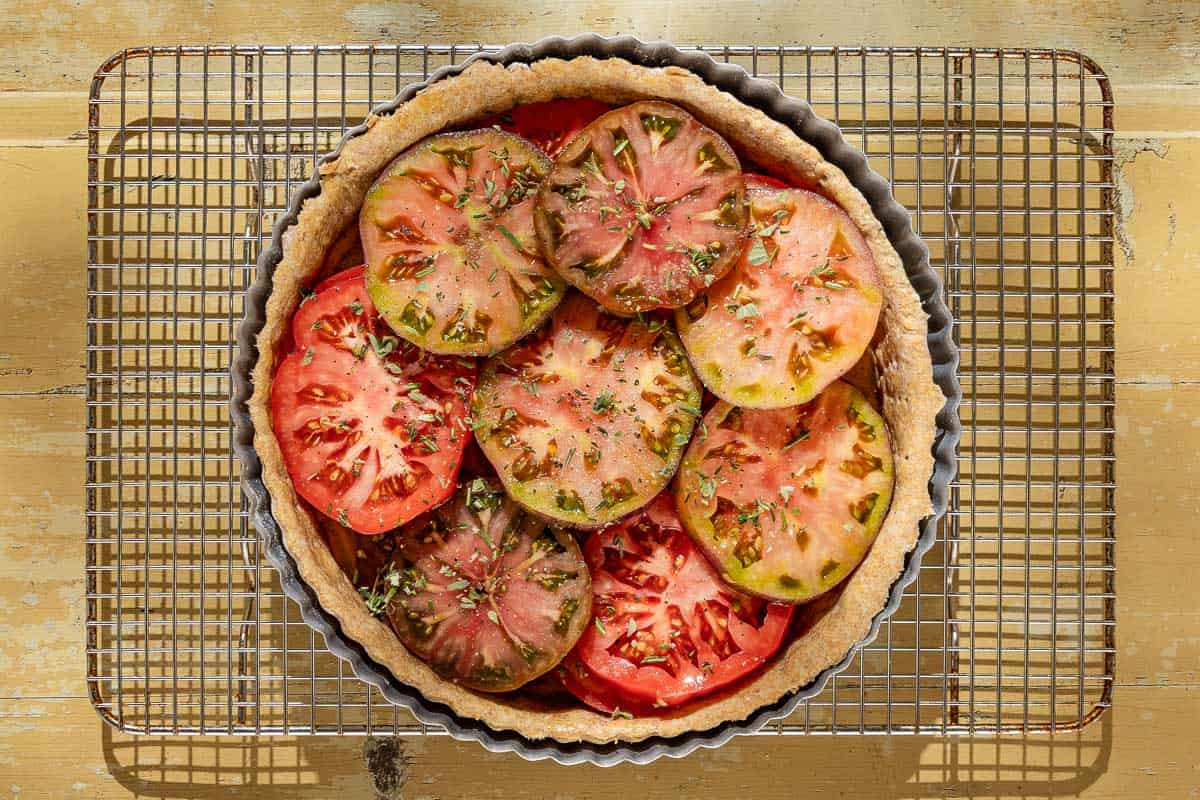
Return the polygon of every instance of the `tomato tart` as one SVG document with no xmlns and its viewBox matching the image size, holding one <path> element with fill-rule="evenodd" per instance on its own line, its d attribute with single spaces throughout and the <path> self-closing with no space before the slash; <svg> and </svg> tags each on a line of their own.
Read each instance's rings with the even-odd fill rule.
<svg viewBox="0 0 1200 800">
<path fill-rule="evenodd" d="M 824 674 L 868 635 L 930 513 L 936 419 L 946 400 L 934 381 L 925 313 L 900 258 L 860 189 L 795 130 L 686 69 L 580 55 L 505 64 L 479 60 L 368 119 L 328 161 L 277 242 L 248 406 L 271 513 L 299 575 L 346 637 L 398 682 L 455 715 L 530 739 L 601 744 L 678 736 L 744 720 Z"/>
</svg>

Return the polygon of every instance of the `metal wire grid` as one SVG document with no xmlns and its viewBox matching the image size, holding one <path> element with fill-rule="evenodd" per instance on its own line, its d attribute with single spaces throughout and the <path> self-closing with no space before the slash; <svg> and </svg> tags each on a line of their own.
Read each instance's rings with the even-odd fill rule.
<svg viewBox="0 0 1200 800">
<path fill-rule="evenodd" d="M 951 510 L 900 609 L 870 646 L 821 694 L 768 733 L 960 733 L 1065 729 L 1086 724 L 1109 706 L 1114 672 L 1112 95 L 1106 75 L 1084 55 L 1061 51 L 717 46 L 700 48 L 778 83 L 836 122 L 892 183 L 941 270 L 962 353 L 964 432 Z M 124 50 L 99 67 L 89 100 L 87 398 L 87 652 L 90 695 L 103 719 L 126 731 L 161 733 L 435 733 L 346 673 L 283 595 L 247 521 L 226 407 L 234 335 L 258 251 L 289 196 L 346 129 L 408 82 L 484 48 L 473 46 L 188 47 Z"/>
</svg>

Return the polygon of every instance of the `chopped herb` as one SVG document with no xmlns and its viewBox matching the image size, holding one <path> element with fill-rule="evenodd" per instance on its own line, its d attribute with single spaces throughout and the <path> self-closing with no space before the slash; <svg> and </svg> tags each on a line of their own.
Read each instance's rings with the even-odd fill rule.
<svg viewBox="0 0 1200 800">
<path fill-rule="evenodd" d="M 397 337 L 391 336 L 376 337 L 374 334 L 368 333 L 367 336 L 371 348 L 380 360 L 384 359 L 397 348 L 399 342 Z"/>
<path fill-rule="evenodd" d="M 642 659 L 641 663 L 646 664 L 659 663 L 667 661 L 667 656 L 663 655 L 653 655 L 651 656 L 647 656 Z"/>
<path fill-rule="evenodd" d="M 756 237 L 747 254 L 748 260 L 751 265 L 758 266 L 767 262 L 769 258 L 767 251 L 761 239 Z"/>
<path fill-rule="evenodd" d="M 625 187 L 625 182 L 623 179 L 619 179 L 613 184 L 613 188 L 615 192 L 619 193 L 623 191 Z"/>
<path fill-rule="evenodd" d="M 316 296 L 316 293 L 310 289 L 304 288 L 306 289 L 302 289 L 302 297 L 301 301 L 299 305 L 302 306 Z"/>
<path fill-rule="evenodd" d="M 399 573 L 390 564 L 387 570 L 379 573 L 370 587 L 359 587 L 358 592 L 363 599 L 369 612 L 375 617 L 383 613 L 399 589 L 401 581 Z M 406 588 L 412 588 L 414 594 L 417 587 L 410 582 Z"/>
<path fill-rule="evenodd" d="M 810 435 L 810 430 L 802 428 L 781 450 L 786 451 L 800 442 L 808 439 Z"/>
<path fill-rule="evenodd" d="M 607 636 L 607 632 L 606 628 L 604 624 L 599 617 L 594 617 L 593 620 L 594 625 L 598 632 L 603 636 Z"/>
<path fill-rule="evenodd" d="M 349 307 L 352 313 L 356 315 L 361 315 L 363 312 L 363 307 L 360 301 L 354 300 Z"/>
<path fill-rule="evenodd" d="M 310 347 L 311 348 L 306 348 L 305 354 L 302 358 L 302 365 L 306 366 L 312 363 L 314 354 L 314 350 Z"/>
<path fill-rule="evenodd" d="M 508 229 L 502 225 L 496 225 L 497 228 L 518 251 L 522 250 L 522 245 L 516 236 Z"/>
<path fill-rule="evenodd" d="M 739 320 L 755 317 L 758 315 L 758 310 L 755 304 L 751 302 L 739 306 L 735 314 L 735 318 Z"/>
<path fill-rule="evenodd" d="M 637 630 L 637 626 L 635 620 L 631 617 L 628 621 L 626 631 L 626 635 L 631 638 L 635 635 Z"/>
<path fill-rule="evenodd" d="M 607 391 L 602 391 L 596 398 L 592 406 L 593 412 L 597 414 L 602 414 L 612 409 L 615 404 L 613 394 Z"/>
<path fill-rule="evenodd" d="M 495 610 L 489 609 L 487 612 L 487 617 L 493 624 L 500 625 L 499 618 Z"/>
<path fill-rule="evenodd" d="M 618 707 L 615 707 L 611 713 L 611 719 L 617 719 L 619 718 L 632 720 L 634 718 L 631 713 L 623 710 Z"/>
<path fill-rule="evenodd" d="M 446 588 L 450 591 L 458 591 L 466 588 L 471 584 L 465 579 L 460 579 L 447 584 Z"/>
</svg>

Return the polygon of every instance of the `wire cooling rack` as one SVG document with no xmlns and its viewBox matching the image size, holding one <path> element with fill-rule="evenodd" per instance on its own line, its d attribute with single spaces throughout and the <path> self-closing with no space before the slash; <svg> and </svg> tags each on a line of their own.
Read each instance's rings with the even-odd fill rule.
<svg viewBox="0 0 1200 800">
<path fill-rule="evenodd" d="M 1110 706 L 1114 672 L 1113 238 L 1112 95 L 1105 73 L 1084 55 L 1063 51 L 716 46 L 699 48 L 775 82 L 837 123 L 893 186 L 940 269 L 962 352 L 963 435 L 950 512 L 900 609 L 846 671 L 769 733 L 954 733 L 1046 731 L 1082 726 Z M 405 84 L 484 48 L 477 46 L 224 46 L 130 49 L 113 56 L 96 73 L 89 102 L 87 396 L 87 672 L 91 699 L 103 719 L 126 731 L 160 733 L 435 733 L 349 675 L 300 618 L 260 551 L 241 493 L 227 407 L 234 336 L 259 250 L 291 193 L 347 128 Z"/>
</svg>

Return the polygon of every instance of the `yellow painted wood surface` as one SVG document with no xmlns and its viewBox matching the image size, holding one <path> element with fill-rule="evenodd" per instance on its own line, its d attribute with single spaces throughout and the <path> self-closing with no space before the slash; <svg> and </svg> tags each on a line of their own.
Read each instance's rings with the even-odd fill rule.
<svg viewBox="0 0 1200 800">
<path fill-rule="evenodd" d="M 327 2 L 316 7 L 273 2 L 0 2 L 0 313 L 0 686 L 0 797 L 371 797 L 391 777 L 394 797 L 795 797 L 799 795 L 861 797 L 1200 797 L 1200 589 L 1200 538 L 1195 533 L 1200 491 L 1200 337 L 1196 325 L 1200 280 L 1200 9 L 1195 3 L 961 2 L 894 3 L 588 2 Z M 102 726 L 88 703 L 83 677 L 83 436 L 86 96 L 93 69 L 114 50 L 143 43 L 505 41 L 583 30 L 694 42 L 1052 46 L 1083 50 L 1108 71 L 1116 96 L 1118 219 L 1130 255 L 1118 254 L 1116 282 L 1118 511 L 1118 674 L 1114 711 L 1078 734 L 1006 739 L 859 738 L 752 739 L 649 768 L 564 769 L 496 755 L 442 738 L 403 741 L 401 754 L 381 752 L 360 738 L 168 739 L 119 735 Z"/>
</svg>

